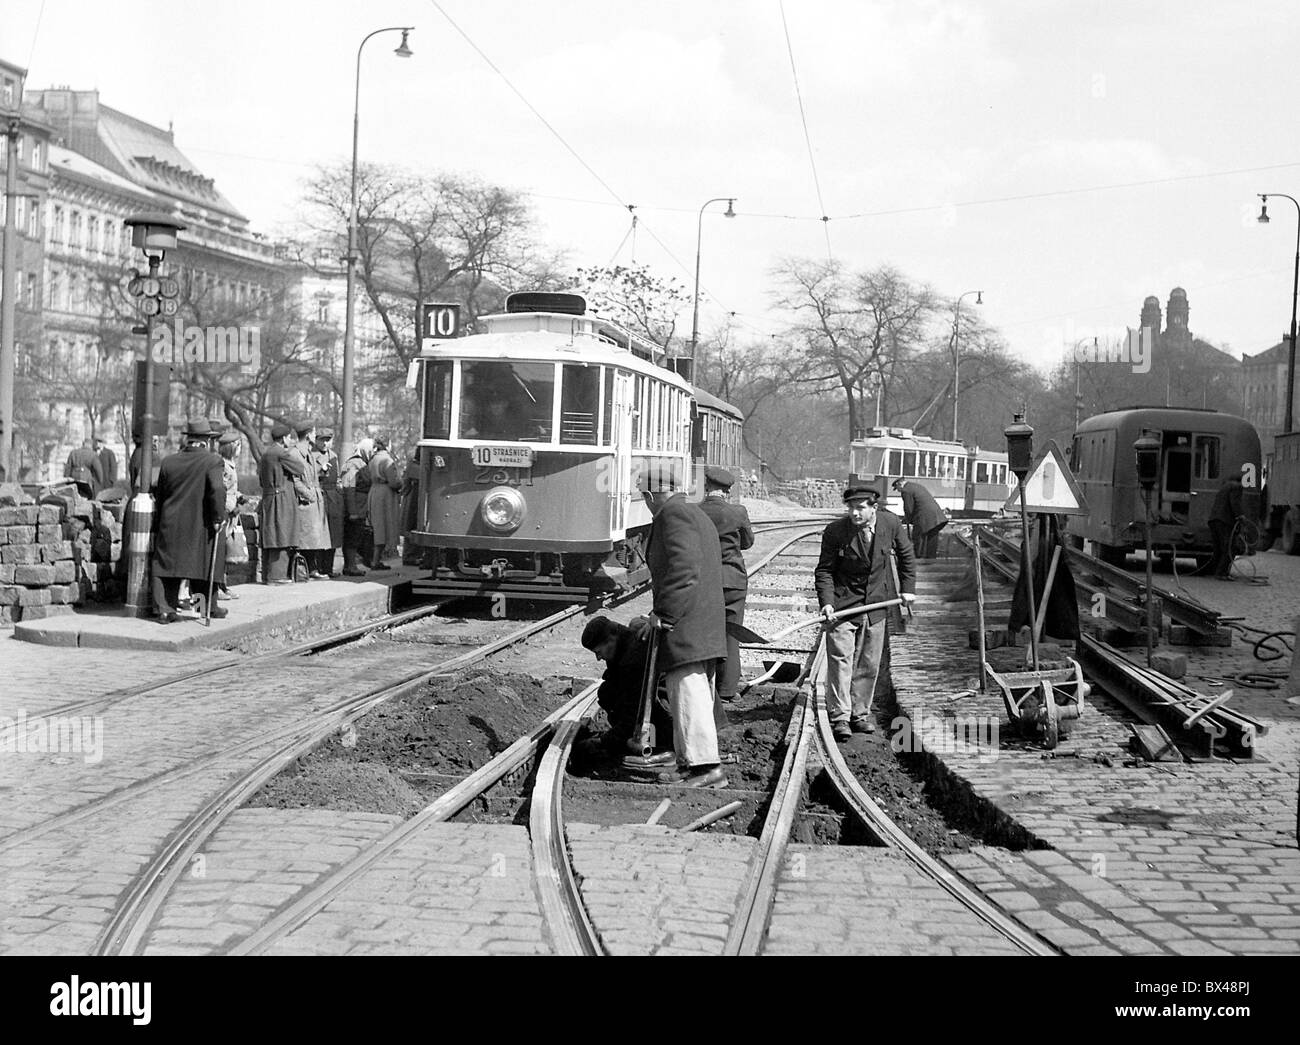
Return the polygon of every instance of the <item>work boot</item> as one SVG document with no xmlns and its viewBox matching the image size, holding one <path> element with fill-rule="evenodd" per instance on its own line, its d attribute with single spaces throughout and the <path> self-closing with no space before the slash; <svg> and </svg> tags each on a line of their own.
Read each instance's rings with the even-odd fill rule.
<svg viewBox="0 0 1300 1045">
<path fill-rule="evenodd" d="M 834 737 L 837 742 L 849 742 L 852 738 L 853 732 L 849 724 L 844 722 L 837 722 L 832 725 L 832 732 Z"/>
<path fill-rule="evenodd" d="M 660 784 L 674 784 L 694 788 L 723 788 L 728 785 L 720 765 L 705 767 L 692 767 L 659 774 L 657 779 Z"/>
<path fill-rule="evenodd" d="M 850 721 L 849 725 L 852 733 L 867 734 L 873 734 L 875 731 L 875 724 L 869 716 L 855 716 Z"/>
</svg>

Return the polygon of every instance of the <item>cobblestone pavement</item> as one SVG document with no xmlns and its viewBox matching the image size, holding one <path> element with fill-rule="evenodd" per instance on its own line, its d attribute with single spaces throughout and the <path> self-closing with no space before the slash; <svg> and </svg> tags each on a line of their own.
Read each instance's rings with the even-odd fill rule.
<svg viewBox="0 0 1300 1045">
<path fill-rule="evenodd" d="M 1264 954 L 1300 952 L 1300 855 L 1295 842 L 1296 759 L 1300 744 L 1300 711 L 1277 692 L 1236 689 L 1232 704 L 1270 726 L 1254 762 L 1136 763 L 1126 753 L 1131 715 L 1101 693 L 1090 696 L 1085 713 L 1051 758 L 1035 743 L 1002 732 L 995 750 L 962 743 L 954 729 L 954 717 L 1006 724 L 1005 708 L 996 692 L 955 699 L 950 695 L 977 675 L 977 653 L 966 648 L 967 621 L 933 597 L 961 572 L 956 562 L 927 568 L 931 597 L 918 600 L 916 627 L 892 642 L 893 676 L 899 700 L 931 757 L 930 767 L 957 801 L 987 812 L 991 806 L 1005 814 L 1000 833 L 1010 838 L 1019 827 L 1039 849 L 1018 852 L 989 845 L 947 862 L 1054 943 L 1075 954 Z M 1189 578 L 1186 589 L 1214 607 L 1265 630 L 1289 629 L 1300 589 L 1300 559 L 1270 554 L 1251 560 L 1272 577 L 1269 587 Z M 1239 642 L 1229 649 L 1173 647 L 1189 654 L 1189 675 L 1221 677 L 1260 667 L 1249 648 Z"/>
<path fill-rule="evenodd" d="M 940 885 L 922 875 L 898 851 L 868 847 L 790 845 L 783 865 L 764 953 L 770 955 L 805 954 L 834 955 L 1013 955 L 1021 952 L 954 899 Z"/>
</svg>

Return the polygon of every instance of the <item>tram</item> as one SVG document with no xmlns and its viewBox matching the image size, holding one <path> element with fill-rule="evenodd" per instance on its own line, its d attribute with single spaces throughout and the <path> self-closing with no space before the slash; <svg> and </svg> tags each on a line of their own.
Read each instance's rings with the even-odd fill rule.
<svg viewBox="0 0 1300 1045">
<path fill-rule="evenodd" d="M 1138 407 L 1096 415 L 1079 423 L 1072 442 L 1069 463 L 1091 509 L 1087 516 L 1071 516 L 1067 531 L 1078 546 L 1086 539 L 1092 541 L 1098 557 L 1114 565 L 1123 565 L 1127 554 L 1145 546 L 1143 493 L 1137 481 L 1134 442 L 1147 432 L 1161 441 L 1159 480 L 1152 493 L 1152 549 L 1164 560 L 1179 555 L 1194 556 L 1200 566 L 1209 562 L 1214 551 L 1208 521 L 1216 495 L 1226 480 L 1235 475 L 1243 482 L 1242 519 L 1253 521 L 1240 532 L 1247 553 L 1255 553 L 1259 531 L 1252 523 L 1260 515 L 1261 447 L 1258 433 L 1247 420 L 1212 410 L 1188 408 Z"/>
<path fill-rule="evenodd" d="M 954 515 L 990 516 L 1001 511 L 1016 482 L 1013 474 L 1009 472 L 1006 454 L 916 435 L 910 428 L 868 428 L 862 437 L 852 440 L 850 446 L 850 471 L 854 477 L 868 479 L 884 476 L 891 482 L 901 476 L 926 488 L 941 506 Z"/>
<path fill-rule="evenodd" d="M 413 582 L 416 593 L 437 596 L 470 595 L 494 598 L 494 613 L 509 598 L 574 601 L 636 583 L 649 575 L 643 557 L 652 515 L 641 494 L 641 477 L 670 467 L 681 478 L 689 496 L 703 497 L 703 467 L 710 463 L 737 470 L 743 414 L 733 406 L 696 388 L 670 369 L 663 348 L 587 311 L 585 299 L 578 294 L 518 293 L 508 296 L 504 313 L 479 318 L 480 334 L 426 343 L 417 359 L 422 392 L 419 514 L 412 541 L 435 551 L 433 575 Z"/>
</svg>

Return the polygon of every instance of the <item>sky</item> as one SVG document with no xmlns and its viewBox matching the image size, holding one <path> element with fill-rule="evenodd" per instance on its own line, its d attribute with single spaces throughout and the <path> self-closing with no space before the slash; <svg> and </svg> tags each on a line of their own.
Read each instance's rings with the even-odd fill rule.
<svg viewBox="0 0 1300 1045">
<path fill-rule="evenodd" d="M 1299 207 L 1279 198 L 1269 203 L 1270 225 L 1257 224 L 1260 192 L 1300 193 L 1300 142 L 1292 109 L 1300 94 L 1300 7 L 1291 0 L 968 0 L 639 0 L 385 0 L 135 1 L 127 6 L 80 0 L 5 0 L 0 56 L 29 68 L 27 87 L 98 88 L 103 103 L 174 132 L 177 145 L 262 232 L 290 232 L 303 182 L 320 165 L 350 159 L 357 47 L 370 30 L 412 25 L 409 60 L 393 56 L 401 34 L 381 33 L 364 46 L 360 79 L 360 160 L 467 174 L 526 193 L 542 242 L 565 253 L 571 267 L 639 263 L 691 290 L 699 245 L 702 336 L 733 314 L 738 336 L 758 341 L 782 332 L 787 318 L 773 308 L 777 268 L 787 259 L 834 259 L 853 272 L 888 264 L 947 297 L 982 289 L 981 320 L 1000 330 L 1016 356 L 1048 368 L 1079 340 L 1136 326 L 1144 297 L 1186 288 L 1193 334 L 1239 356 L 1275 345 L 1290 324 Z M 724 218 L 725 202 L 702 207 L 714 197 L 735 197 L 736 219 Z"/>
</svg>

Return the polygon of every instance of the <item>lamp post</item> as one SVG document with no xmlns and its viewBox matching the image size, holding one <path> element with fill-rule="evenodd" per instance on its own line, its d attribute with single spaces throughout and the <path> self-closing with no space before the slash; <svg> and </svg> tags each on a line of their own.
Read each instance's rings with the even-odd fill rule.
<svg viewBox="0 0 1300 1045">
<path fill-rule="evenodd" d="M 148 261 L 148 276 L 141 286 L 141 309 L 145 315 L 145 353 L 143 371 L 143 416 L 132 421 L 140 430 L 141 459 L 136 488 L 128 507 L 124 528 L 129 535 L 127 545 L 127 586 L 125 603 L 128 616 L 143 617 L 150 613 L 149 558 L 151 552 L 154 503 L 151 490 L 153 457 L 152 446 L 155 401 L 152 332 L 153 317 L 161 311 L 163 299 L 159 287 L 159 270 L 166 251 L 177 247 L 177 233 L 187 227 L 164 214 L 144 213 L 127 218 L 124 223 L 132 229 L 132 245 L 141 249 Z M 132 280 L 134 294 L 137 281 Z"/>
<path fill-rule="evenodd" d="M 1030 550 L 1030 535 L 1025 494 L 1025 480 L 1032 467 L 1032 440 L 1034 429 L 1024 422 L 1024 414 L 1018 413 L 1013 416 L 1013 424 L 1004 430 L 1007 445 L 1008 465 L 1017 478 L 1018 485 L 1022 526 L 1022 571 L 1026 581 L 1029 607 L 1031 660 L 1033 671 L 1039 670 L 1038 644 L 1035 630 L 1037 611 L 1033 580 Z"/>
<path fill-rule="evenodd" d="M 691 368 L 690 380 L 694 382 L 695 378 L 698 332 L 700 266 L 702 231 L 702 220 L 705 209 L 712 203 L 726 201 L 728 206 L 725 217 L 732 218 L 736 216 L 733 207 L 736 198 L 721 197 L 708 200 L 700 209 L 697 227 L 697 247 L 695 263 L 695 277 L 693 301 L 693 316 L 690 348 Z"/>
<path fill-rule="evenodd" d="M 1284 432 L 1294 431 L 1293 405 L 1295 381 L 1297 323 L 1297 300 L 1300 296 L 1300 202 L 1287 194 L 1260 194 L 1262 202 L 1261 212 L 1257 219 L 1259 223 L 1266 224 L 1270 221 L 1267 211 L 1267 200 L 1270 195 L 1280 196 L 1291 201 L 1297 207 L 1297 242 L 1293 283 L 1293 305 L 1289 337 L 1288 365 L 1285 401 L 1285 417 Z"/>
<path fill-rule="evenodd" d="M 972 294 L 977 295 L 976 305 L 982 305 L 982 290 L 975 290 L 962 293 L 957 300 L 954 313 L 953 351 L 954 359 L 953 412 L 953 433 L 952 438 L 954 442 L 958 442 L 958 415 L 959 361 L 959 323 L 961 302 L 963 298 Z"/>
<path fill-rule="evenodd" d="M 404 59 L 413 53 L 407 45 L 408 35 L 415 27 L 388 27 L 371 32 L 362 39 L 357 51 L 356 70 L 354 85 L 354 110 L 352 146 L 350 197 L 348 220 L 348 242 L 346 260 L 346 292 L 342 395 L 342 428 L 339 453 L 342 461 L 352 449 L 355 354 L 355 314 L 354 291 L 357 256 L 357 186 L 359 119 L 359 87 L 362 52 L 366 43 L 375 35 L 399 30 L 402 34 L 401 45 L 393 52 Z"/>
<path fill-rule="evenodd" d="M 17 482 L 17 470 L 12 449 L 16 426 L 14 419 L 14 397 L 16 362 L 16 315 L 18 248 L 18 230 L 16 216 L 18 162 L 18 145 L 21 135 L 20 107 L 23 88 L 20 80 L 13 111 L 5 115 L 0 132 L 6 138 L 5 199 L 5 213 L 3 247 L 3 285 L 0 291 L 0 471 L 9 482 Z"/>
<path fill-rule="evenodd" d="M 1146 632 L 1147 666 L 1152 668 L 1153 656 L 1154 632 L 1153 612 L 1155 601 L 1152 595 L 1153 587 L 1153 566 L 1150 505 L 1152 492 L 1159 479 L 1161 441 L 1148 433 L 1144 433 L 1134 444 L 1138 482 L 1142 487 L 1145 510 L 1144 517 L 1146 568 Z"/>
</svg>

